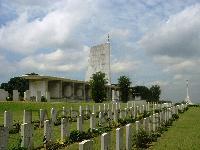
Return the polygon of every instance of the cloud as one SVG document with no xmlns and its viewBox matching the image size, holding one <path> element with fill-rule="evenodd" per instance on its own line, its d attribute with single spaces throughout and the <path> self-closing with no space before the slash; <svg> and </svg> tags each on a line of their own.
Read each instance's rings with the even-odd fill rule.
<svg viewBox="0 0 200 150">
<path fill-rule="evenodd" d="M 78 45 L 73 42 L 73 37 L 71 36 L 73 32 L 75 32 L 77 26 L 81 24 L 81 22 L 87 18 L 91 14 L 88 14 L 88 9 L 87 9 L 89 2 L 83 2 L 79 1 L 79 3 L 70 1 L 62 4 L 64 5 L 58 9 L 48 12 L 44 17 L 31 20 L 26 11 L 21 13 L 17 19 L 10 22 L 0 28 L 0 49 L 3 50 L 13 51 L 18 53 L 27 54 L 33 53 L 39 50 L 47 48 L 55 49 L 61 47 L 72 47 L 74 48 Z"/>
<path fill-rule="evenodd" d="M 87 64 L 87 60 L 88 52 L 89 48 L 85 46 L 84 48 L 83 46 L 83 50 L 75 51 L 71 50 L 70 54 L 68 49 L 67 51 L 59 49 L 49 53 L 41 53 L 36 55 L 30 56 L 28 56 L 22 59 L 18 64 L 19 67 L 23 70 L 29 70 L 30 67 L 30 70 L 30 71 L 35 70 L 41 72 L 47 71 L 48 72 L 68 72 L 72 71 L 73 72 L 77 72 L 82 70 L 85 69 L 85 68 Z"/>
<path fill-rule="evenodd" d="M 140 61 L 126 60 L 128 59 L 123 60 L 119 60 L 115 59 L 112 63 L 111 67 L 111 71 L 114 73 L 130 72 L 135 70 L 139 67 L 140 63 Z"/>
<path fill-rule="evenodd" d="M 173 57 L 181 57 L 188 58 L 195 57 L 200 55 L 200 19 L 199 21 L 200 15 L 200 4 L 196 4 L 188 8 L 177 14 L 170 16 L 167 22 L 164 23 L 159 27 L 150 32 L 147 32 L 139 42 L 140 46 L 146 50 L 148 54 L 149 53 L 153 55 L 163 55 Z"/>
</svg>

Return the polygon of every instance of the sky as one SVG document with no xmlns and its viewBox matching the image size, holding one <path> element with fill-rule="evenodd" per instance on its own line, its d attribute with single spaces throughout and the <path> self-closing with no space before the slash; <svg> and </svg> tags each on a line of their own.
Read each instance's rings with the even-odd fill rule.
<svg viewBox="0 0 200 150">
<path fill-rule="evenodd" d="M 166 100 L 181 101 L 185 99 L 186 95 L 186 80 L 189 80 L 189 91 L 192 102 L 200 102 L 199 90 L 200 88 L 200 58 L 200 0 L 194 0 L 108 0 L 24 0 L 0 0 L 0 83 L 4 82 L 8 82 L 11 77 L 20 76 L 24 74 L 34 72 L 39 74 L 69 78 L 73 79 L 84 80 L 87 68 L 89 51 L 90 47 L 98 44 L 105 43 L 107 39 L 107 35 L 110 34 L 111 46 L 111 62 L 112 82 L 117 84 L 117 79 L 122 75 L 129 76 L 132 82 L 132 86 L 140 85 L 149 86 L 159 84 L 162 90 L 161 98 Z"/>
</svg>

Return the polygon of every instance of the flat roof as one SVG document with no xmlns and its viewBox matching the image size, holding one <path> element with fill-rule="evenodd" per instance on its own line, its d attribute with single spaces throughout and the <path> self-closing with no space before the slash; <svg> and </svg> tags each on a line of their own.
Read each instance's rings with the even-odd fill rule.
<svg viewBox="0 0 200 150">
<path fill-rule="evenodd" d="M 22 75 L 22 78 L 29 80 L 58 80 L 71 82 L 80 83 L 90 83 L 85 81 L 79 80 L 75 80 L 62 77 L 47 76 L 39 75 Z"/>
</svg>

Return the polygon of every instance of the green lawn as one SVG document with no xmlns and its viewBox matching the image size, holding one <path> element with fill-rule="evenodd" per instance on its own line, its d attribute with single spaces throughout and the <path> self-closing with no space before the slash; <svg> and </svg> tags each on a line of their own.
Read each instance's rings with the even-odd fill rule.
<svg viewBox="0 0 200 150">
<path fill-rule="evenodd" d="M 200 107 L 190 107 L 188 111 L 181 115 L 180 116 L 179 120 L 173 123 L 172 127 L 166 132 L 162 135 L 162 136 L 151 148 L 151 149 L 156 150 L 199 150 L 200 148 Z"/>
</svg>

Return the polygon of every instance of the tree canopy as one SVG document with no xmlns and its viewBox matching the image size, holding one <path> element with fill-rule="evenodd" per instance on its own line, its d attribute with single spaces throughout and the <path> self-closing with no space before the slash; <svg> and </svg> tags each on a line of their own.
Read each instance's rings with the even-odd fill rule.
<svg viewBox="0 0 200 150">
<path fill-rule="evenodd" d="M 120 100 L 124 102 L 127 102 L 129 99 L 130 88 L 131 82 L 129 78 L 130 77 L 124 76 L 120 76 L 118 80 L 118 85 L 120 89 Z"/>
<path fill-rule="evenodd" d="M 91 91 L 92 99 L 96 102 L 100 102 L 100 103 L 104 101 L 105 101 L 106 97 L 106 89 L 107 79 L 105 77 L 105 73 L 99 72 L 95 72 L 97 73 L 93 74 L 90 80 Z"/>
<path fill-rule="evenodd" d="M 0 88 L 5 89 L 12 97 L 12 91 L 14 90 L 18 90 L 20 92 L 20 96 L 24 97 L 23 96 L 23 94 L 27 89 L 28 91 L 29 86 L 28 81 L 23 78 L 19 77 L 13 77 L 15 78 L 11 78 L 9 82 L 8 80 L 8 83 L 2 83 Z"/>
</svg>

